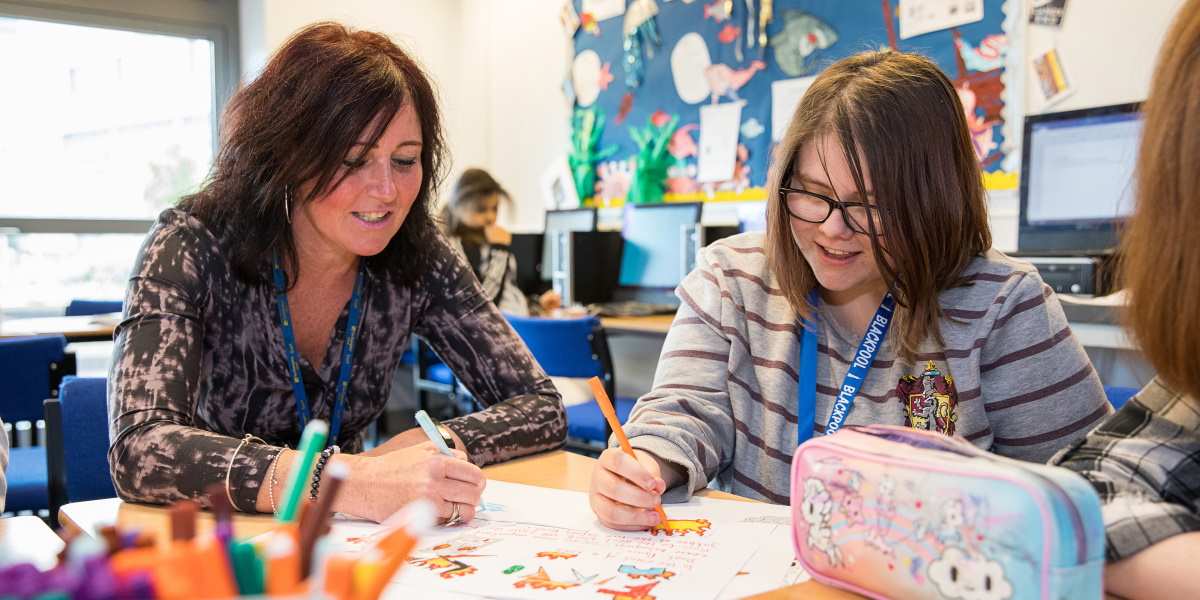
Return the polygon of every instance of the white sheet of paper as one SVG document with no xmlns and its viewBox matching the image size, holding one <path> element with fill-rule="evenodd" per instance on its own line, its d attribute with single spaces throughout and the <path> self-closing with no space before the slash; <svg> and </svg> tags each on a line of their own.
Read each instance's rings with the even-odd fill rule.
<svg viewBox="0 0 1200 600">
<path fill-rule="evenodd" d="M 735 169 L 741 114 L 744 101 L 700 106 L 700 136 L 698 154 L 698 169 L 697 182 L 717 182 L 731 179 Z"/>
<path fill-rule="evenodd" d="M 772 81 L 771 86 L 772 100 L 771 113 L 771 138 L 774 143 L 781 140 L 804 94 L 816 79 L 816 76 Z"/>
<path fill-rule="evenodd" d="M 903 0 L 899 5 L 900 39 L 906 39 L 923 34 L 983 20 L 984 12 L 983 0 Z"/>
<path fill-rule="evenodd" d="M 581 13 L 591 13 L 597 22 L 601 21 L 624 14 L 625 10 L 625 0 L 582 0 Z"/>
<path fill-rule="evenodd" d="M 469 524 L 438 530 L 421 541 L 406 565 L 385 591 L 384 598 L 447 597 L 457 594 L 503 598 L 541 598 L 552 589 L 554 598 L 594 598 L 620 594 L 646 593 L 663 598 L 715 599 L 732 583 L 737 594 L 784 585 L 791 560 L 789 519 L 787 507 L 703 498 L 665 507 L 675 529 L 668 535 L 645 532 L 617 532 L 604 528 L 590 511 L 586 494 L 490 480 L 485 495 L 485 509 Z M 370 546 L 379 527 L 363 522 L 335 520 L 332 529 L 333 548 L 344 551 L 361 551 Z M 739 569 L 750 573 L 738 576 Z"/>
</svg>

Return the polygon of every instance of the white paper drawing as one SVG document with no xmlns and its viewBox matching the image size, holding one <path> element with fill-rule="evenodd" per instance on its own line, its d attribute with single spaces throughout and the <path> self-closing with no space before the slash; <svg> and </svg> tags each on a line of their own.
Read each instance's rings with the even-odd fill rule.
<svg viewBox="0 0 1200 600">
<path fill-rule="evenodd" d="M 595 102 L 600 92 L 600 77 L 602 65 L 599 55 L 593 50 L 585 50 L 577 55 L 574 61 L 572 71 L 572 79 L 578 105 L 586 108 Z"/>
<path fill-rule="evenodd" d="M 729 180 L 733 177 L 736 163 L 741 113 L 744 102 L 739 102 L 705 105 L 700 108 L 700 134 L 697 182 L 716 182 Z"/>
<path fill-rule="evenodd" d="M 709 88 L 705 72 L 711 64 L 711 58 L 706 42 L 698 33 L 692 32 L 683 35 L 673 48 L 670 61 L 673 80 L 678 95 L 685 103 L 696 104 L 703 101 L 709 97 Z"/>
<path fill-rule="evenodd" d="M 469 524 L 441 530 L 422 540 L 404 567 L 385 592 L 384 598 L 453 597 L 457 594 L 510 598 L 546 598 L 578 598 L 639 597 L 715 599 L 738 577 L 739 570 L 748 572 L 732 591 L 776 588 L 797 579 L 794 571 L 789 574 L 790 556 L 781 555 L 782 542 L 790 543 L 788 507 L 699 497 L 685 504 L 666 506 L 672 531 L 618 532 L 602 527 L 591 512 L 585 493 L 490 481 L 484 497 L 500 509 L 483 511 Z M 334 521 L 332 536 L 335 547 L 343 551 L 362 551 L 370 545 L 374 526 L 358 522 Z"/>
<path fill-rule="evenodd" d="M 923 34 L 983 20 L 984 12 L 983 0 L 903 0 L 899 5 L 900 36 L 902 40 Z"/>
<path fill-rule="evenodd" d="M 771 87 L 772 98 L 771 113 L 771 138 L 774 143 L 781 140 L 804 94 L 816 79 L 814 76 L 773 81 Z"/>
</svg>

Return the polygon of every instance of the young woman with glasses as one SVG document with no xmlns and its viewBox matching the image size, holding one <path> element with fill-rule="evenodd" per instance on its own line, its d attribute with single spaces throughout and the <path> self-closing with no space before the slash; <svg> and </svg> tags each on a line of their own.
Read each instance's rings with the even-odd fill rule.
<svg viewBox="0 0 1200 600">
<path fill-rule="evenodd" d="M 1093 367 L 1069 328 L 1059 302 L 1032 267 L 992 250 L 980 172 L 956 89 L 934 63 L 922 56 L 885 50 L 860 54 L 837 62 L 822 73 L 804 97 L 777 151 L 769 180 L 767 232 L 734 236 L 706 248 L 697 268 L 676 290 L 683 303 L 665 342 L 652 391 L 640 400 L 625 427 L 638 459 L 611 448 L 602 455 L 592 479 L 590 504 L 603 523 L 617 529 L 640 529 L 657 523 L 655 502 L 684 500 L 714 479 L 734 493 L 777 503 L 789 502 L 789 463 L 796 444 L 851 424 L 900 424 L 964 437 L 978 446 L 1012 457 L 1041 462 L 1088 430 L 1111 411 Z"/>
</svg>

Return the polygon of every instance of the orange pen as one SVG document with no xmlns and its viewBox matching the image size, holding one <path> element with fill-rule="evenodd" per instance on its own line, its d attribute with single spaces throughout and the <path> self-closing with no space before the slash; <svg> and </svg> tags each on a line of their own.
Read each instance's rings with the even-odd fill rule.
<svg viewBox="0 0 1200 600">
<path fill-rule="evenodd" d="M 619 421 L 614 407 L 605 390 L 601 381 L 598 377 L 592 377 L 588 382 L 599 406 L 610 427 L 615 435 L 623 452 L 636 460 L 636 455 Z M 668 518 L 660 503 L 656 504 L 655 508 L 659 515 L 661 521 L 660 525 L 664 530 L 670 531 Z"/>
</svg>

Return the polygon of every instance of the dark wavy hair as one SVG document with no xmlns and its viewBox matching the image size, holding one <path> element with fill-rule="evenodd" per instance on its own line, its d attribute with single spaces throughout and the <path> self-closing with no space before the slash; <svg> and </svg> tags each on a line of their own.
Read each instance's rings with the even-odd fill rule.
<svg viewBox="0 0 1200 600">
<path fill-rule="evenodd" d="M 274 252 L 297 273 L 296 248 L 284 206 L 291 199 L 291 212 L 336 188 L 347 175 L 339 170 L 361 134 L 369 140 L 356 159 L 376 143 L 395 114 L 410 102 L 420 122 L 422 139 L 421 163 L 423 171 L 420 191 L 399 232 L 379 254 L 366 258 L 367 268 L 391 270 L 405 282 L 412 282 L 426 269 L 429 241 L 438 233 L 430 208 L 448 162 L 435 89 L 414 58 L 379 33 L 353 30 L 337 23 L 323 22 L 308 26 L 294 34 L 273 56 L 259 77 L 234 95 L 225 111 L 220 148 L 209 176 L 200 192 L 183 198 L 179 205 L 231 243 L 232 261 L 239 277 L 251 282 L 266 281 Z M 293 198 L 306 182 L 306 195 Z"/>
</svg>

